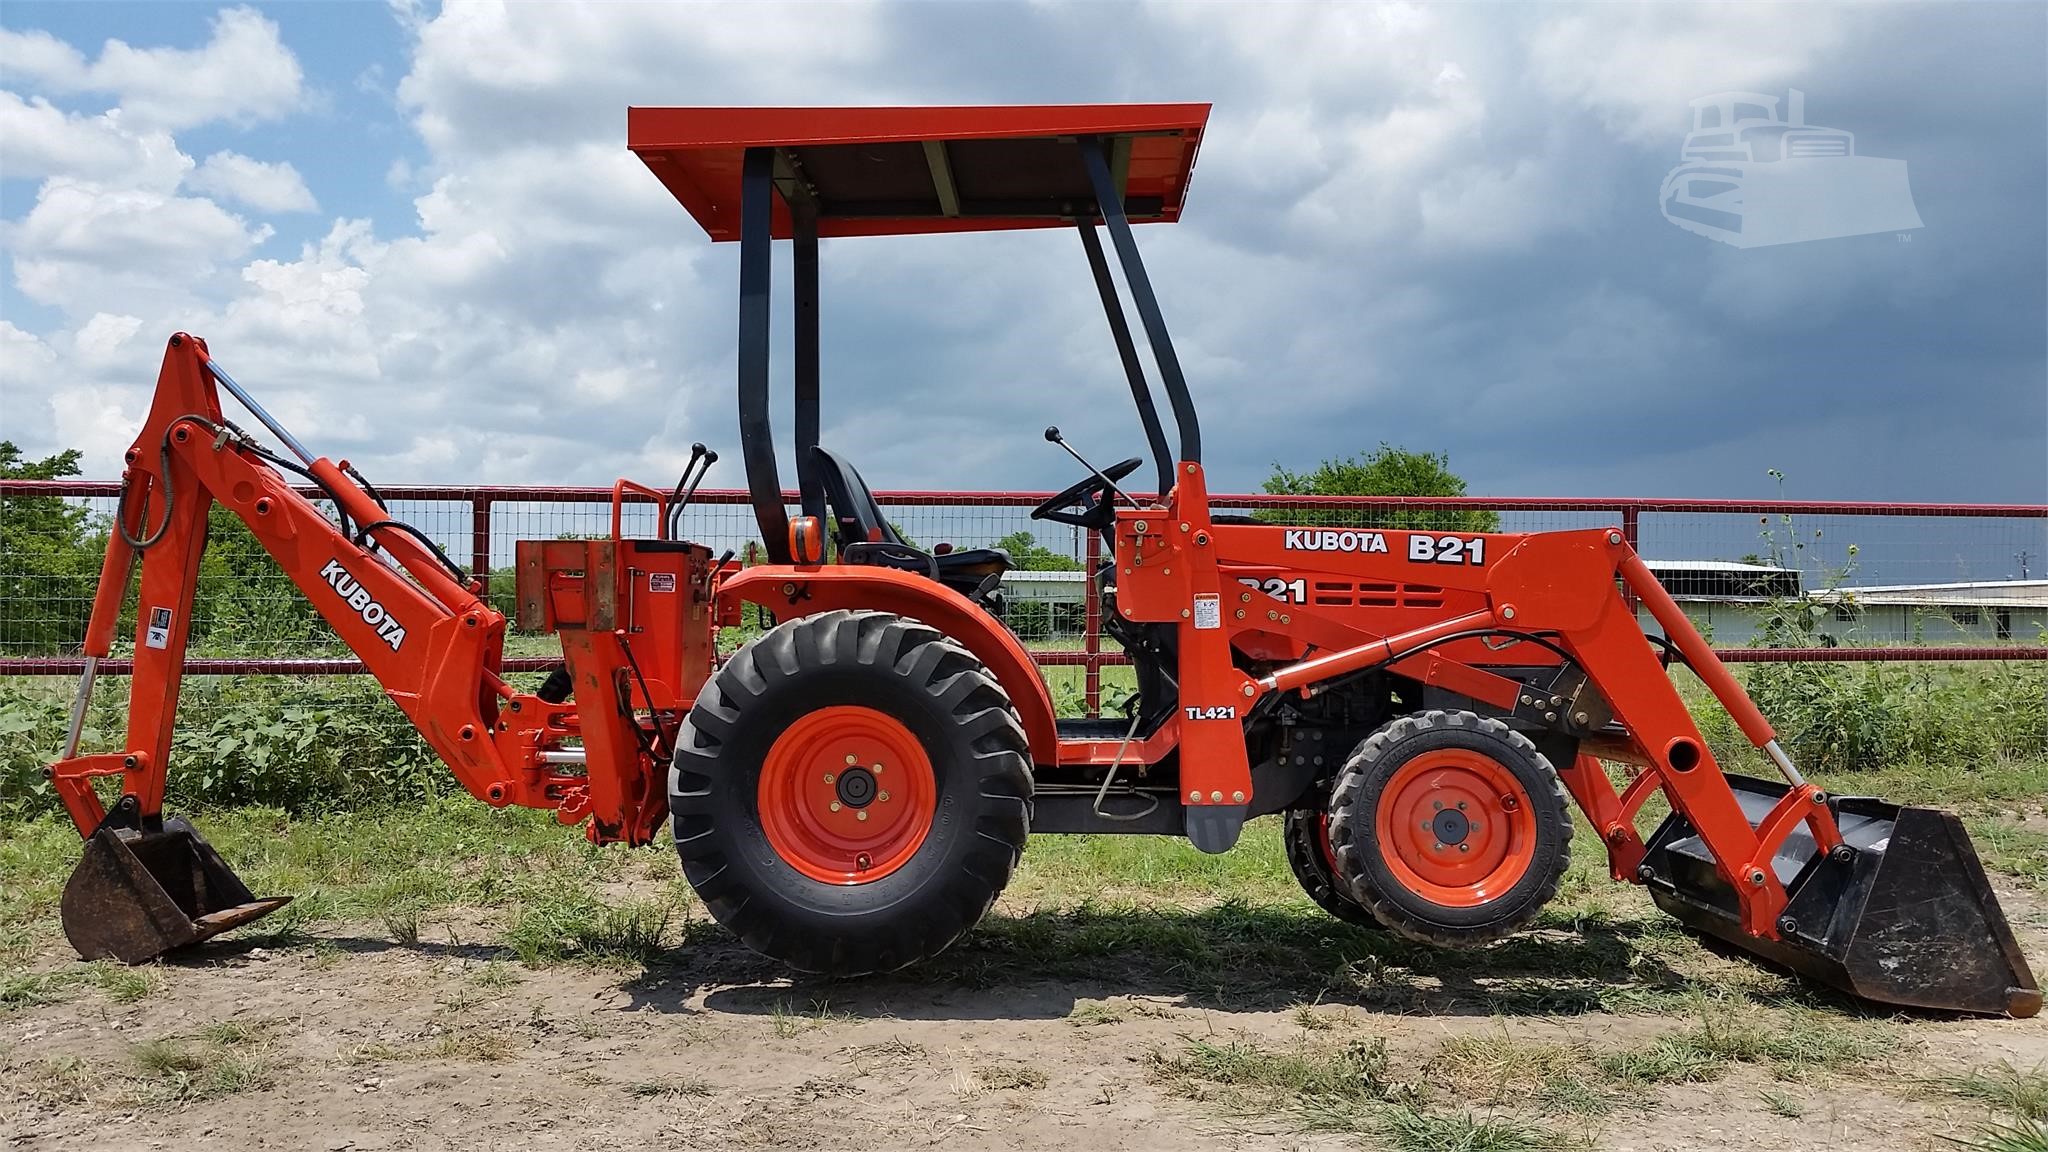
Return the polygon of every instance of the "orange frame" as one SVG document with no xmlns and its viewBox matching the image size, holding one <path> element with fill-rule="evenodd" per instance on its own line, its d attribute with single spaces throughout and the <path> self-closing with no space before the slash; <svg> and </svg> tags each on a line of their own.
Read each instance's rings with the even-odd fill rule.
<svg viewBox="0 0 2048 1152">
<path fill-rule="evenodd" d="M 1326 530 L 1212 523 L 1202 467 L 1182 461 L 1166 506 L 1117 510 L 1114 547 L 1118 610 L 1133 621 L 1177 627 L 1179 705 L 1154 734 L 1138 742 L 1058 736 L 1049 693 L 1028 653 L 1002 625 L 964 597 L 916 574 L 838 565 L 756 566 L 723 583 L 718 596 L 760 603 L 782 616 L 837 608 L 873 608 L 924 619 L 966 646 L 989 666 L 1019 709 L 1035 760 L 1042 766 L 1150 765 L 1178 751 L 1182 802 L 1188 806 L 1245 806 L 1254 792 L 1242 723 L 1248 709 L 1273 692 L 1311 692 L 1335 677 L 1382 667 L 1512 711 L 1525 687 L 1482 666 L 1502 661 L 1477 635 L 1541 634 L 1578 664 L 1627 733 L 1623 746 L 1600 749 L 1641 768 L 1620 794 L 1592 754 L 1557 767 L 1563 784 L 1603 838 L 1614 877 L 1635 882 L 1645 847 L 1634 818 L 1655 789 L 1697 829 L 1742 904 L 1745 929 L 1773 939 L 1788 896 L 1769 865 L 1773 853 L 1802 824 L 1825 852 L 1842 842 L 1822 793 L 1802 780 L 1753 828 L 1628 605 L 1633 593 L 1754 745 L 1775 751 L 1775 732 L 1615 528 L 1528 534 L 1377 530 Z M 1234 648 L 1285 662 L 1264 676 L 1251 677 L 1235 665 Z M 1399 629 L 1376 634 L 1355 622 L 1360 607 Z M 1541 648 L 1531 663 L 1554 663 L 1557 656 Z"/>
</svg>

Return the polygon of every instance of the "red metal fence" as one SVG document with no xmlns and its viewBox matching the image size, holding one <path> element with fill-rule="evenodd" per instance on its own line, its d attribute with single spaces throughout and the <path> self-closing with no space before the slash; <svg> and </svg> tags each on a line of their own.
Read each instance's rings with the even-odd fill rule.
<svg viewBox="0 0 2048 1152">
<path fill-rule="evenodd" d="M 1869 619 L 1832 647 L 1768 648 L 1722 644 L 1721 655 L 1730 661 L 2048 659 L 2048 619 L 2024 606 L 2040 588 L 2028 582 L 2048 564 L 2048 506 L 1597 498 L 1362 498 L 1243 494 L 1212 497 L 1217 512 L 1262 512 L 1292 523 L 1345 527 L 1432 527 L 1470 516 L 1494 516 L 1505 532 L 1615 526 L 1651 561 L 1760 561 L 1799 571 L 1809 589 L 1838 582 L 1848 590 L 1908 586 L 1952 588 L 1959 605 L 1993 590 L 2008 606 L 1983 612 L 1928 600 L 1922 611 Z M 419 526 L 501 595 L 514 540 L 608 531 L 610 489 L 522 486 L 470 487 L 400 486 L 382 490 L 395 516 Z M 194 638 L 193 674 L 331 674 L 361 671 L 303 605 L 283 575 L 260 562 L 238 567 L 231 557 L 202 573 L 201 589 L 220 595 L 222 626 Z M 53 554 L 10 530 L 0 551 L 0 675 L 73 675 L 97 566 Z M 1027 512 L 1047 494 L 1031 492 L 880 492 L 877 499 L 906 536 L 923 544 L 986 545 L 1024 531 L 1036 547 L 1091 572 L 1099 561 L 1099 542 L 1084 532 L 1030 521 Z M 1102 668 L 1126 662 L 1120 652 L 1103 648 L 1095 582 L 1069 576 L 1064 599 L 1031 617 L 1038 631 L 1028 635 L 1041 665 L 1082 667 L 1088 711 L 1099 704 Z M 72 532 L 84 539 L 103 531 L 119 489 L 112 481 L 0 481 L 0 517 L 23 525 L 34 500 L 47 513 L 55 497 L 76 511 Z M 757 535 L 744 491 L 700 491 L 684 519 L 683 535 L 742 553 Z M 538 669 L 550 662 L 538 640 L 507 660 L 511 670 Z M 653 534 L 653 507 L 641 501 L 628 508 L 626 532 Z M 1072 613 L 1073 584 L 1079 584 L 1080 612 Z"/>
</svg>

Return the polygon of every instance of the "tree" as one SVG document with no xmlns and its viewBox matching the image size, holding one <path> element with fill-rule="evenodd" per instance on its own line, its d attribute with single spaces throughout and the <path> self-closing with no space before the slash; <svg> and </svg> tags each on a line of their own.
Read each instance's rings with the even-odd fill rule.
<svg viewBox="0 0 2048 1152">
<path fill-rule="evenodd" d="M 195 649 L 207 652 L 293 656 L 345 650 L 312 604 L 290 580 L 234 511 L 217 503 L 209 509 L 206 542 L 199 569 L 190 638 Z"/>
<path fill-rule="evenodd" d="M 1010 534 L 996 541 L 993 546 L 1010 554 L 1012 569 L 1034 571 L 1080 571 L 1083 567 L 1082 561 L 1043 546 L 1029 529 L 1024 529 Z"/>
<path fill-rule="evenodd" d="M 1465 481 L 1449 469 L 1447 454 L 1411 451 L 1383 442 L 1374 451 L 1359 456 L 1325 460 L 1313 469 L 1299 474 L 1277 463 L 1262 488 L 1269 494 L 1292 495 L 1457 497 L 1467 494 Z M 1499 514 L 1483 509 L 1375 508 L 1326 512 L 1294 509 L 1261 511 L 1258 518 L 1280 523 L 1444 531 L 1491 532 L 1500 530 Z"/>
<path fill-rule="evenodd" d="M 54 496 L 13 496 L 0 499 L 0 644 L 19 652 L 48 653 L 75 647 L 84 639 L 105 539 L 85 507 Z M 36 461 L 27 461 L 13 441 L 0 441 L 0 479 L 52 480 L 79 475 L 80 450 L 70 449 Z"/>
</svg>

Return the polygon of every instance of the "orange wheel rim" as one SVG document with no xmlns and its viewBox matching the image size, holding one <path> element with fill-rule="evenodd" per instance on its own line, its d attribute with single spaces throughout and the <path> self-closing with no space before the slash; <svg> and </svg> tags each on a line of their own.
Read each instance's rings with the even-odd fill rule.
<svg viewBox="0 0 2048 1152">
<path fill-rule="evenodd" d="M 787 864 L 811 879 L 833 885 L 854 885 L 878 880 L 898 870 L 916 854 L 930 832 L 937 801 L 935 776 L 924 746 L 899 720 L 869 707 L 841 705 L 810 712 L 786 728 L 770 748 L 761 769 L 757 793 L 758 810 L 768 843 Z"/>
<path fill-rule="evenodd" d="M 1533 808 L 1526 790 L 1507 767 L 1484 754 L 1464 749 L 1442 749 L 1421 754 L 1400 767 L 1381 792 L 1375 815 L 1381 856 L 1403 888 L 1439 907 L 1477 908 L 1504 895 L 1528 873 L 1535 855 L 1536 835 Z"/>
</svg>

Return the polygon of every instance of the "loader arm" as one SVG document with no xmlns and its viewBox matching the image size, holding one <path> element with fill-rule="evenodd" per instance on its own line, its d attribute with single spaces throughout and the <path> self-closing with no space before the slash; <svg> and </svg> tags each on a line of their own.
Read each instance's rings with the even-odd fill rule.
<svg viewBox="0 0 2048 1152">
<path fill-rule="evenodd" d="M 1553 769 L 1602 842 L 1614 878 L 1644 885 L 1658 905 L 1693 928 L 1864 998 L 1901 1005 L 2030 1016 L 2042 1006 L 2040 992 L 1962 826 L 1951 813 L 1828 794 L 1802 777 L 1768 722 L 1618 529 L 1593 529 L 1530 534 L 1317 531 L 1210 522 L 1199 467 L 1183 462 L 1169 509 L 1118 510 L 1118 609 L 1130 618 L 1179 626 L 1181 704 L 1192 721 L 1179 730 L 1180 776 L 1192 838 L 1199 817 L 1236 823 L 1247 809 L 1240 716 L 1287 694 L 1313 695 L 1355 674 L 1387 670 L 1441 684 L 1530 732 L 1568 740 L 1578 755 Z M 1717 761 L 1629 601 L 1633 596 L 1654 619 L 1670 652 L 1695 674 L 1783 782 L 1733 774 Z M 1385 634 L 1372 635 L 1304 593 L 1277 597 L 1234 577 L 1244 570 L 1301 574 L 1302 587 L 1425 588 L 1431 606 L 1403 613 Z M 1483 636 L 1534 643 L 1554 656 L 1568 676 L 1544 690 L 1460 662 Z M 1199 647 L 1227 637 L 1271 649 L 1284 639 L 1301 655 L 1251 671 Z M 1660 793 L 1672 812 L 1649 836 L 1636 827 L 1643 806 Z M 1601 760 L 1631 765 L 1633 777 L 1618 791 Z"/>
</svg>

